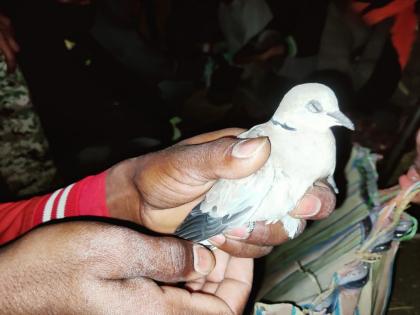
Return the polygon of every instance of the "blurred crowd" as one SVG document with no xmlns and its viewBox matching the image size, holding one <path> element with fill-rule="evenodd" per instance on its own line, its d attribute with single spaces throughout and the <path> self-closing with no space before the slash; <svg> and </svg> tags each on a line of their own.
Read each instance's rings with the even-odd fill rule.
<svg viewBox="0 0 420 315">
<path fill-rule="evenodd" d="M 3 0 L 0 4 L 0 47 L 3 57 L 0 66 L 0 198 L 9 200 L 49 191 L 56 186 L 64 185 L 105 168 L 120 160 L 165 147 L 180 139 L 203 132 L 233 126 L 246 128 L 269 119 L 286 90 L 297 83 L 320 82 L 331 86 L 339 98 L 341 108 L 356 122 L 357 128 L 353 140 L 369 146 L 375 151 L 392 156 L 391 162 L 399 161 L 406 148 L 413 148 L 411 140 L 420 123 L 419 103 L 420 91 L 420 59 L 417 29 L 419 2 L 414 0 L 321 0 L 317 1 L 225 0 Z M 392 164 L 386 164 L 383 169 L 396 167 Z"/>
</svg>

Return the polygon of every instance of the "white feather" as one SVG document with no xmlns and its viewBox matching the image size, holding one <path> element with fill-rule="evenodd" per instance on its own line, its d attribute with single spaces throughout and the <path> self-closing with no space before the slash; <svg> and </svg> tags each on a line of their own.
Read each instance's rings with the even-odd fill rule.
<svg viewBox="0 0 420 315">
<path fill-rule="evenodd" d="M 265 165 L 257 172 L 245 178 L 236 180 L 228 180 L 224 179 L 217 181 L 200 205 L 201 212 L 207 213 L 212 217 L 221 218 L 227 215 L 232 216 L 231 227 L 244 225 L 250 222 L 261 221 L 272 223 L 281 220 L 285 229 L 290 237 L 294 237 L 299 229 L 300 221 L 288 215 L 305 193 L 317 180 L 327 178 L 331 181 L 335 169 L 336 159 L 336 150 L 335 139 L 329 127 L 336 125 L 342 125 L 348 128 L 353 129 L 352 122 L 339 111 L 337 100 L 333 91 L 323 84 L 311 83 L 296 86 L 285 95 L 272 119 L 266 123 L 254 127 L 239 136 L 243 138 L 252 138 L 262 136 L 268 136 L 271 143 L 271 154 Z M 242 213 L 236 216 L 231 215 Z"/>
</svg>

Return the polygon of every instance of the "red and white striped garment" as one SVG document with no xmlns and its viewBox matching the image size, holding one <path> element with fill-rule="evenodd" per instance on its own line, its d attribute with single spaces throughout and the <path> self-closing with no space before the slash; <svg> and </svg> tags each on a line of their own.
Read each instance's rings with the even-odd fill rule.
<svg viewBox="0 0 420 315">
<path fill-rule="evenodd" d="M 28 231 L 39 224 L 56 219 L 79 216 L 109 216 L 108 209 L 106 203 L 106 171 L 95 176 L 91 176 L 71 185 L 44 196 L 38 197 L 23 201 L 6 203 L 0 204 L 0 244 L 10 241 Z"/>
</svg>

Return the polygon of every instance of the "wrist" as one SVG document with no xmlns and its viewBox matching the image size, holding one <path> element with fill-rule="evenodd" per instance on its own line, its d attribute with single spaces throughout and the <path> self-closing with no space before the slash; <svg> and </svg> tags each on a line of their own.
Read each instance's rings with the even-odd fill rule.
<svg viewBox="0 0 420 315">
<path fill-rule="evenodd" d="M 106 173 L 104 172 L 97 175 L 87 177 L 78 182 L 57 190 L 53 193 L 45 197 L 44 200 L 36 210 L 34 216 L 34 226 L 43 223 L 56 219 L 61 219 L 66 217 L 87 216 L 109 216 L 109 214 L 106 203 Z"/>
<path fill-rule="evenodd" d="M 140 193 L 136 187 L 135 182 L 135 178 L 137 171 L 136 163 L 137 159 L 129 159 L 131 160 L 126 160 L 114 166 L 106 171 L 106 204 L 109 212 L 109 216 L 115 218 L 134 222 L 141 223 L 140 210 Z"/>
</svg>

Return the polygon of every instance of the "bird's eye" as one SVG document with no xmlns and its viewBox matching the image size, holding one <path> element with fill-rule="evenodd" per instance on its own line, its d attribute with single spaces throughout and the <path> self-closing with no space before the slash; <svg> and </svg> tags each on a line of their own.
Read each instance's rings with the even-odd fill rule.
<svg viewBox="0 0 420 315">
<path fill-rule="evenodd" d="M 310 112 L 315 113 L 319 113 L 323 111 L 323 107 L 322 106 L 319 102 L 315 100 L 310 100 L 306 106 L 306 107 Z"/>
</svg>

